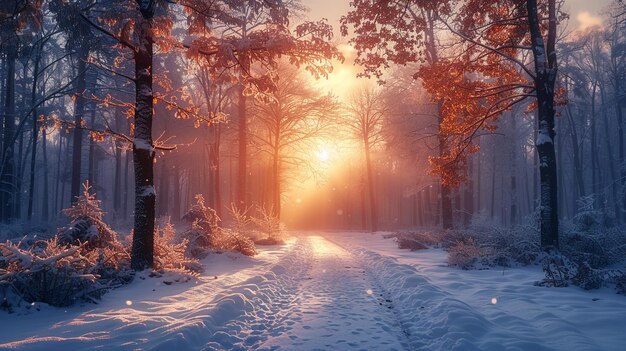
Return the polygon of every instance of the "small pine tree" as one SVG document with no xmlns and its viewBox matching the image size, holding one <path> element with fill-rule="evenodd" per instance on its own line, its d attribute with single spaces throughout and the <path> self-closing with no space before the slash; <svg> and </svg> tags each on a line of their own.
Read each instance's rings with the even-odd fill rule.
<svg viewBox="0 0 626 351">
<path fill-rule="evenodd" d="M 101 208 L 101 201 L 97 199 L 95 193 L 90 192 L 91 188 L 87 180 L 83 185 L 83 192 L 72 206 L 63 210 L 63 213 L 69 217 L 71 221 L 69 225 L 59 229 L 56 236 L 61 244 L 67 244 L 88 243 L 88 249 L 106 247 L 114 247 L 123 252 L 123 248 L 118 239 L 117 233 L 110 228 L 103 220 L 104 212 Z"/>
</svg>

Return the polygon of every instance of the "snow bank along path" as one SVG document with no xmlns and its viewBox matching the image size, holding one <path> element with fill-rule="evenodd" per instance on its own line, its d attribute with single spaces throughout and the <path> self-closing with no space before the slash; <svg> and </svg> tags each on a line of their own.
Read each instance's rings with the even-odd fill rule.
<svg viewBox="0 0 626 351">
<path fill-rule="evenodd" d="M 106 296 L 102 304 L 84 313 L 79 306 L 68 310 L 50 308 L 38 313 L 22 316 L 4 315 L 0 317 L 3 327 L 0 333 L 0 349 L 37 350 L 208 350 L 409 350 L 406 337 L 396 320 L 393 307 L 354 256 L 344 249 L 318 236 L 301 236 L 279 251 L 262 254 L 258 259 L 238 258 L 242 262 L 204 262 L 211 270 L 212 263 L 223 269 L 229 264 L 241 270 L 224 273 L 224 278 L 215 279 L 210 270 L 194 285 L 182 284 L 169 287 L 154 284 L 155 279 L 148 279 L 117 290 Z"/>
<path fill-rule="evenodd" d="M 447 252 L 433 249 L 415 252 L 397 249 L 393 240 L 384 240 L 381 235 L 358 233 L 331 233 L 326 237 L 349 249 L 384 290 L 386 295 L 396 306 L 397 317 L 408 338 L 411 350 L 567 350 L 626 351 L 626 299 L 608 288 L 594 291 L 585 291 L 577 287 L 557 288 L 536 287 L 533 283 L 543 278 L 543 273 L 539 267 L 463 271 L 447 266 Z"/>
</svg>

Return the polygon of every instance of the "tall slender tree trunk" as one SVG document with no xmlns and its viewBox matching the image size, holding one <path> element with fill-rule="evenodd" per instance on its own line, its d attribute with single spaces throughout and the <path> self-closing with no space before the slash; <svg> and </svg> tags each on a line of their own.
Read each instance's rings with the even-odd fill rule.
<svg viewBox="0 0 626 351">
<path fill-rule="evenodd" d="M 49 172 L 48 168 L 47 147 L 47 133 L 45 123 L 42 129 L 42 145 L 43 167 L 43 173 L 44 171 L 43 180 L 43 184 L 42 207 L 42 219 L 45 223 L 49 218 Z"/>
<path fill-rule="evenodd" d="M 220 160 L 220 155 L 221 133 L 221 123 L 216 126 L 217 129 L 216 134 L 216 139 L 215 144 L 213 150 L 214 156 L 213 158 L 215 163 L 213 167 L 214 167 L 214 185 L 215 203 L 217 215 L 221 217 L 222 210 L 221 187 L 221 178 L 220 171 L 221 173 Z"/>
<path fill-rule="evenodd" d="M 155 211 L 156 195 L 154 187 L 154 167 L 155 151 L 152 138 L 153 108 L 152 76 L 153 68 L 153 43 L 151 33 L 153 10 L 153 5 L 151 1 L 137 0 L 143 17 L 136 24 L 135 31 L 140 40 L 135 52 L 135 82 L 136 92 L 135 115 L 135 126 L 133 148 L 133 158 L 135 174 L 135 196 L 134 229 L 131 257 L 131 267 L 136 270 L 141 270 L 153 267 L 154 245 Z"/>
<path fill-rule="evenodd" d="M 492 149 L 492 171 L 491 188 L 491 192 L 490 215 L 491 219 L 494 219 L 495 215 L 495 199 L 496 171 L 496 154 L 495 149 Z"/>
<path fill-rule="evenodd" d="M 28 200 L 28 206 L 27 219 L 31 220 L 34 211 L 33 204 L 35 188 L 36 158 L 37 143 L 39 126 L 38 123 L 38 115 L 37 108 L 33 108 L 32 115 L 32 138 L 30 170 L 29 195 Z M 33 106 L 35 106 L 37 97 L 37 87 L 39 72 L 39 66 L 41 58 L 41 45 L 36 49 L 37 51 L 35 56 L 33 72 L 33 80 L 31 94 L 31 102 Z"/>
<path fill-rule="evenodd" d="M 115 164 L 113 184 L 113 206 L 115 219 L 119 220 L 121 214 L 122 190 L 121 186 L 122 166 L 122 155 L 121 144 L 116 140 L 114 140 L 113 145 L 114 146 Z M 121 130 L 121 116 L 116 110 L 115 119 L 115 126 L 117 130 Z"/>
<path fill-rule="evenodd" d="M 364 144 L 366 165 L 367 179 L 371 221 L 370 220 L 371 227 L 371 231 L 374 232 L 378 231 L 378 206 L 375 191 L 371 157 L 371 151 L 368 139 L 369 135 L 364 138 Z"/>
<path fill-rule="evenodd" d="M 247 57 L 245 54 L 241 54 L 239 58 L 242 66 L 242 81 L 239 94 L 238 113 L 238 164 L 237 187 L 237 205 L 241 208 L 246 208 L 247 188 L 246 190 L 247 180 L 247 127 L 246 102 L 247 98 L 245 94 L 245 85 L 243 82 L 243 77 L 249 68 L 249 62 Z"/>
<path fill-rule="evenodd" d="M 511 119 L 512 126 L 511 131 L 513 138 L 513 142 L 511 146 L 511 155 L 510 163 L 511 167 L 510 178 L 510 224 L 513 225 L 517 224 L 518 216 L 518 208 L 517 171 L 517 118 L 513 115 Z"/>
<path fill-rule="evenodd" d="M 71 195 L 70 200 L 73 204 L 75 202 L 80 193 L 80 186 L 82 182 L 81 174 L 82 152 L 83 130 L 85 106 L 85 100 L 81 95 L 85 93 L 86 87 L 86 61 L 88 57 L 88 50 L 85 48 L 81 48 L 81 53 L 78 62 L 78 73 L 76 91 L 74 96 L 75 100 L 74 110 L 75 126 L 73 133 L 72 169 L 71 186 Z"/>
<path fill-rule="evenodd" d="M 556 39 L 557 33 L 556 5 L 555 0 L 548 0 L 549 21 L 548 28 L 548 38 L 545 47 L 541 29 L 536 0 L 527 0 L 527 11 L 530 33 L 532 50 L 535 64 L 535 77 L 534 81 L 538 105 L 538 135 L 535 143 L 539 156 L 540 182 L 541 192 L 540 225 L 541 245 L 545 250 L 558 249 L 559 242 L 558 191 L 556 158 L 554 145 L 555 133 L 554 89 L 557 73 Z"/>
<path fill-rule="evenodd" d="M 278 147 L 276 147 L 273 154 L 272 159 L 272 165 L 273 197 L 273 202 L 272 200 L 274 216 L 280 219 L 281 217 L 281 187 L 280 164 L 280 152 Z"/>
<path fill-rule="evenodd" d="M 443 229 L 449 229 L 453 228 L 453 210 L 451 192 L 451 187 L 443 181 L 443 176 L 440 179 L 441 208 L 441 221 Z M 443 123 L 441 109 L 441 104 L 439 104 L 439 122 L 438 129 L 439 127 L 438 135 L 439 147 L 439 151 L 440 155 L 443 155 L 446 149 L 446 142 L 445 137 L 442 133 L 441 128 L 441 124 Z"/>
<path fill-rule="evenodd" d="M 608 157 L 609 162 L 608 163 L 611 179 L 611 184 L 613 204 L 613 209 L 615 213 L 615 218 L 619 221 L 623 220 L 619 214 L 620 208 L 620 199 L 618 193 L 618 189 L 619 181 L 617 178 L 617 172 L 615 168 L 613 149 L 610 141 L 609 118 L 607 114 L 607 108 L 605 92 L 603 87 L 600 87 L 602 106 L 603 126 L 605 136 L 604 137 L 605 144 L 607 149 Z"/>
<path fill-rule="evenodd" d="M 17 49 L 16 45 L 10 45 L 6 51 L 6 80 L 4 104 L 4 122 L 2 156 L 2 161 L 0 177 L 0 219 L 5 223 L 15 219 L 15 194 L 14 190 L 15 178 L 14 142 L 15 126 L 15 72 Z"/>
<path fill-rule="evenodd" d="M 465 186 L 464 197 L 463 202 L 464 200 L 464 214 L 463 219 L 465 227 L 467 227 L 471 224 L 472 216 L 474 212 L 474 206 L 473 191 L 474 185 L 473 170 L 473 166 L 474 160 L 470 158 L 468 165 L 468 181 Z"/>
<path fill-rule="evenodd" d="M 622 99 L 619 95 L 621 87 L 621 76 L 615 81 L 615 91 L 614 95 L 615 107 L 617 117 L 618 145 L 619 169 L 622 189 L 621 210 L 621 216 L 616 212 L 616 216 L 626 223 L 626 166 L 625 162 L 624 139 L 624 121 L 622 107 Z"/>
</svg>

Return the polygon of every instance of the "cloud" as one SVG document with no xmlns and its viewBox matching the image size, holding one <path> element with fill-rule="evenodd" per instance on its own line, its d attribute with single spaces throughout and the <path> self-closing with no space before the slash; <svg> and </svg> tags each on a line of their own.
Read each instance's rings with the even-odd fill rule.
<svg viewBox="0 0 626 351">
<path fill-rule="evenodd" d="M 576 18 L 579 23 L 579 29 L 584 29 L 595 26 L 601 26 L 602 24 L 602 19 L 598 16 L 593 15 L 586 11 L 582 11 L 584 12 L 579 12 L 576 16 Z"/>
</svg>

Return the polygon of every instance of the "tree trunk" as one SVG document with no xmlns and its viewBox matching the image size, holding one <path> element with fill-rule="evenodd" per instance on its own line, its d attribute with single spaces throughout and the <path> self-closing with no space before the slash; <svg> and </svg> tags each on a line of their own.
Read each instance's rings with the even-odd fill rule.
<svg viewBox="0 0 626 351">
<path fill-rule="evenodd" d="M 273 192 L 273 211 L 274 215 L 280 220 L 281 216 L 281 189 L 280 166 L 280 153 L 278 148 L 276 148 L 273 155 L 272 164 Z"/>
<path fill-rule="evenodd" d="M 0 176 L 0 220 L 5 223 L 12 221 L 15 217 L 14 206 L 15 208 L 15 195 L 14 191 L 15 177 L 14 173 L 15 169 L 14 150 L 15 118 L 15 70 L 17 50 L 16 46 L 9 46 L 6 55 L 7 67 L 5 93 L 3 142 L 2 165 Z"/>
<path fill-rule="evenodd" d="M 378 231 L 378 211 L 375 193 L 374 181 L 372 169 L 371 154 L 370 146 L 368 141 L 364 140 L 365 155 L 367 176 L 368 193 L 369 197 L 370 211 L 371 220 L 370 221 L 371 227 L 371 231 L 374 232 Z"/>
<path fill-rule="evenodd" d="M 468 181 L 465 187 L 464 196 L 464 223 L 465 227 L 469 227 L 471 223 L 472 216 L 474 212 L 474 207 L 473 190 L 474 186 L 473 171 L 473 164 L 474 160 L 470 158 L 468 165 Z"/>
<path fill-rule="evenodd" d="M 47 133 L 45 123 L 42 129 L 42 145 L 43 167 L 44 174 L 43 177 L 43 183 L 42 210 L 42 219 L 45 223 L 49 218 L 49 175 L 47 153 Z M 59 146 L 61 143 L 59 141 Z"/>
<path fill-rule="evenodd" d="M 622 191 L 621 212 L 622 210 L 621 216 L 616 212 L 616 216 L 626 223 L 626 170 L 624 146 L 624 126 L 622 104 L 622 99 L 619 97 L 621 77 L 616 80 L 614 97 L 616 113 L 618 122 L 617 131 L 618 129 L 618 147 L 619 167 Z"/>
<path fill-rule="evenodd" d="M 32 114 L 32 138 L 30 170 L 29 193 L 27 219 L 31 220 L 34 211 L 33 207 L 34 193 L 35 190 L 36 156 L 38 133 L 38 116 L 37 109 L 33 107 Z M 39 73 L 39 65 L 41 58 L 41 47 L 38 47 L 34 62 L 33 75 L 33 80 L 31 94 L 31 104 L 35 107 L 37 95 L 37 85 Z"/>
<path fill-rule="evenodd" d="M 154 188 L 154 166 L 155 152 L 152 136 L 153 110 L 152 76 L 153 62 L 153 44 L 151 36 L 151 24 L 153 13 L 152 5 L 146 8 L 141 6 L 146 1 L 139 1 L 143 18 L 137 22 L 135 29 L 140 42 L 135 52 L 135 78 L 136 92 L 135 115 L 135 127 L 133 147 L 133 158 L 135 174 L 135 196 L 134 231 L 131 255 L 131 267 L 137 271 L 153 267 L 155 212 L 156 194 Z"/>
<path fill-rule="evenodd" d="M 116 139 L 113 143 L 114 148 L 115 162 L 114 178 L 113 183 L 113 202 L 114 216 L 117 221 L 120 217 L 121 205 L 121 201 L 122 191 L 121 186 L 122 164 L 122 155 L 121 144 Z M 115 125 L 117 131 L 121 130 L 121 116 L 116 110 L 115 119 Z"/>
<path fill-rule="evenodd" d="M 214 156 L 213 158 L 215 163 L 214 168 L 215 175 L 214 176 L 214 185 L 215 203 L 217 215 L 221 217 L 222 211 L 221 186 L 220 169 L 220 154 L 221 132 L 221 123 L 216 126 L 217 129 L 216 134 L 216 139 L 213 150 Z"/>
<path fill-rule="evenodd" d="M 75 126 L 73 133 L 72 169 L 71 186 L 71 195 L 70 199 L 73 204 L 75 202 L 80 193 L 80 186 L 82 182 L 81 173 L 82 149 L 83 129 L 85 106 L 85 101 L 82 96 L 86 89 L 86 61 L 88 58 L 88 50 L 81 48 L 81 54 L 78 63 L 78 72 L 76 92 L 74 96 L 75 100 L 74 110 Z"/>
<path fill-rule="evenodd" d="M 442 176 L 440 179 L 441 205 L 441 217 L 442 225 L 443 229 L 449 229 L 453 228 L 453 210 L 451 194 L 451 187 L 445 183 Z M 439 103 L 438 108 L 439 113 L 438 128 L 438 132 L 439 154 L 442 155 L 445 153 L 446 147 L 446 142 L 445 137 L 442 133 L 442 125 L 443 121 L 442 112 L 442 105 L 443 104 Z"/>
<path fill-rule="evenodd" d="M 536 0 L 527 0 L 527 8 L 532 50 L 535 64 L 535 77 L 534 81 L 538 105 L 538 134 L 535 142 L 539 157 L 541 206 L 540 211 L 540 223 L 541 245 L 545 250 L 558 249 L 559 245 L 558 192 L 556 159 L 554 143 L 555 135 L 554 87 L 557 73 L 556 52 L 556 7 L 555 0 L 549 0 L 548 5 L 549 14 L 548 37 L 547 44 L 544 48 L 544 42 L 540 26 Z"/>
<path fill-rule="evenodd" d="M 511 156 L 510 163 L 511 167 L 510 178 L 510 221 L 510 225 L 514 225 L 517 224 L 518 217 L 517 216 L 518 212 L 517 201 L 518 203 L 517 192 L 517 129 L 516 116 L 512 114 L 511 118 L 512 126 L 511 131 L 513 138 L 513 142 L 511 146 Z"/>
<path fill-rule="evenodd" d="M 246 190 L 247 170 L 247 127 L 246 104 L 247 97 L 245 95 L 245 84 L 242 82 L 240 87 L 238 109 L 238 165 L 237 188 L 237 205 L 242 209 L 246 208 L 247 188 Z M 243 71 L 247 71 L 249 69 L 248 58 L 243 54 L 239 56 Z M 245 73 L 241 72 L 242 80 Z"/>
</svg>

